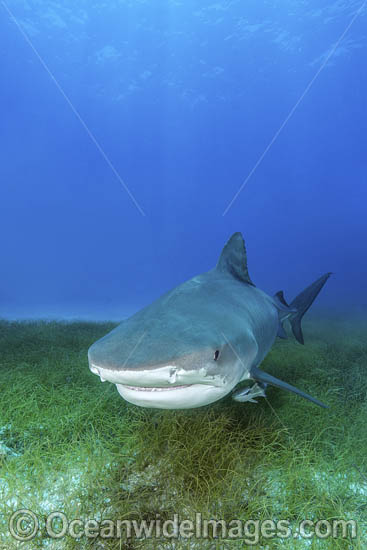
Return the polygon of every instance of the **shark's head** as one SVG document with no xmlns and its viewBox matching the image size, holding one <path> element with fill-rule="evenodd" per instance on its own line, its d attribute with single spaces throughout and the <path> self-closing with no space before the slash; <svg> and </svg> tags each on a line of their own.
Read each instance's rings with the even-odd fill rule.
<svg viewBox="0 0 367 550">
<path fill-rule="evenodd" d="M 100 376 L 101 380 L 115 383 L 121 396 L 129 402 L 146 407 L 167 408 L 192 408 L 211 403 L 228 394 L 243 377 L 246 370 L 242 353 L 240 358 L 232 343 L 226 340 L 225 336 L 218 334 L 216 338 L 203 338 L 203 329 L 192 325 L 194 332 L 183 329 L 170 337 L 159 322 L 153 325 L 145 332 L 133 330 L 134 320 L 128 320 L 106 336 L 92 345 L 89 351 L 89 363 L 91 371 Z M 254 349 L 249 338 L 249 352 Z"/>
<path fill-rule="evenodd" d="M 220 298 L 214 299 L 217 285 L 209 273 L 186 282 L 122 323 L 107 335 L 93 344 L 89 350 L 89 365 L 92 372 L 100 376 L 101 380 L 115 383 L 120 394 L 126 400 L 139 406 L 161 408 L 192 408 L 212 403 L 229 393 L 240 380 L 245 379 L 256 352 L 256 343 L 250 333 L 247 334 L 235 312 L 221 306 Z"/>
</svg>

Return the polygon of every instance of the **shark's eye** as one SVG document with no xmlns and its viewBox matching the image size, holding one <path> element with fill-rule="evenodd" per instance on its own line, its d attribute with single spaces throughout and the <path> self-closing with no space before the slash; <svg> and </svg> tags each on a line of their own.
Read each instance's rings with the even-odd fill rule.
<svg viewBox="0 0 367 550">
<path fill-rule="evenodd" d="M 218 351 L 217 349 L 214 354 L 214 359 L 215 361 L 218 360 L 220 353 L 219 349 Z"/>
</svg>

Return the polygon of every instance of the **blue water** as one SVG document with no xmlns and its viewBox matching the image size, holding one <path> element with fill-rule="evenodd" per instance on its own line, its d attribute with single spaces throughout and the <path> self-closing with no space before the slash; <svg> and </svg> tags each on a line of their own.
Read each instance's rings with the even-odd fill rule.
<svg viewBox="0 0 367 550">
<path fill-rule="evenodd" d="M 10 0 L 0 3 L 1 86 L 0 287 L 0 317 L 123 318 L 186 279 L 213 267 L 226 240 L 235 231 L 242 231 L 247 244 L 250 275 L 256 285 L 271 293 L 283 289 L 289 299 L 327 270 L 335 273 L 314 307 L 333 310 L 365 311 L 367 304 L 366 217 L 367 130 L 366 7 L 362 1 L 168 0 L 72 1 Z"/>
</svg>

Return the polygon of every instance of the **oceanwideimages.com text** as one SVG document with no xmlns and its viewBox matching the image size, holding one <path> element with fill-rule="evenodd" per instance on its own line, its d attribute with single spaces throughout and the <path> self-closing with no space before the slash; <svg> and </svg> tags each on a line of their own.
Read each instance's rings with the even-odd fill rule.
<svg viewBox="0 0 367 550">
<path fill-rule="evenodd" d="M 99 521 L 95 519 L 68 518 L 63 512 L 55 511 L 46 518 L 41 520 L 32 510 L 22 509 L 13 513 L 9 520 L 9 533 L 16 541 L 29 541 L 42 534 L 54 539 L 62 539 L 68 537 L 78 540 L 83 538 L 94 539 L 163 539 L 204 539 L 241 540 L 248 545 L 258 544 L 261 540 L 298 538 L 309 539 L 325 539 L 329 538 L 338 539 L 352 539 L 357 537 L 357 523 L 352 519 L 336 519 L 332 520 L 320 519 L 316 521 L 306 518 L 297 524 L 286 519 L 275 520 L 267 519 L 262 521 L 253 519 L 244 520 L 238 519 L 227 520 L 203 518 L 201 513 L 196 513 L 194 520 L 181 518 L 178 514 L 174 514 L 172 518 L 164 520 L 158 516 L 150 520 L 134 520 L 126 519 L 118 520 L 104 519 Z"/>
</svg>

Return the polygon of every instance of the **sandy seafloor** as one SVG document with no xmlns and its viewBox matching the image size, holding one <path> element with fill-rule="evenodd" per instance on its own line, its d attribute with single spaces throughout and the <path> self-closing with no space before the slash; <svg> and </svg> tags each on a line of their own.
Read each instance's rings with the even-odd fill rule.
<svg viewBox="0 0 367 550">
<path fill-rule="evenodd" d="M 52 549 L 70 548 L 62 542 L 49 539 L 37 540 L 27 543 L 27 546 L 16 543 L 8 533 L 8 514 L 20 508 L 34 508 L 36 503 L 38 515 L 46 516 L 56 510 L 64 510 L 66 501 L 77 505 L 84 486 L 88 485 L 86 479 L 89 474 L 88 465 L 77 461 L 71 463 L 62 471 L 53 471 L 52 483 L 47 480 L 42 484 L 34 485 L 29 478 L 17 480 L 15 484 L 7 467 L 10 461 L 17 461 L 22 452 L 9 446 L 6 436 L 12 429 L 11 421 L 4 423 L 0 416 L 0 457 L 2 457 L 0 475 L 0 499 L 2 503 L 0 514 L 0 549 L 2 541 L 6 550 L 17 548 L 48 548 Z M 344 473 L 339 471 L 337 475 L 315 468 L 312 474 L 314 483 L 325 488 L 325 491 L 338 492 L 338 487 L 341 483 L 348 493 L 367 503 L 367 478 L 364 464 L 352 471 L 347 468 Z M 333 318 L 329 324 L 338 326 L 342 335 L 344 325 L 346 333 L 353 335 L 354 327 L 358 328 L 358 338 L 353 342 L 354 348 L 359 350 L 359 356 L 367 360 L 365 330 L 367 324 L 364 318 L 355 311 L 349 317 L 344 314 Z M 159 461 L 151 464 L 144 472 L 135 471 L 120 489 L 128 492 L 151 485 L 161 476 Z M 276 501 L 285 503 L 286 499 L 286 487 L 278 470 L 268 469 L 267 477 L 271 484 L 274 503 L 273 512 L 277 511 Z M 321 541 L 317 541 L 317 545 L 310 540 L 295 538 L 293 542 L 294 550 L 310 548 L 329 548 Z M 199 541 L 190 541 L 190 545 L 186 546 L 181 542 L 172 540 L 169 545 L 161 548 L 179 549 L 184 548 L 210 548 Z M 360 542 L 344 548 L 367 548 L 367 510 L 361 514 L 365 519 Z M 314 337 L 318 326 L 324 320 L 314 313 L 307 322 L 307 329 L 315 324 L 309 339 Z M 52 314 L 51 309 L 45 317 L 50 321 L 54 318 L 60 319 L 60 312 Z M 85 311 L 78 314 L 77 319 L 88 319 L 91 312 Z M 269 544 L 261 544 L 256 547 L 266 550 L 278 547 Z M 109 547 L 99 541 L 93 548 L 102 550 Z M 63 318 L 62 323 L 74 327 L 70 317 Z M 110 499 L 107 495 L 103 501 L 107 510 L 110 505 Z M 16 494 L 12 492 L 15 486 L 22 489 L 22 494 Z M 107 473 L 111 465 L 106 462 L 105 473 Z M 81 543 L 75 547 L 89 548 Z M 233 544 L 227 548 L 241 548 Z M 278 513 L 286 514 L 284 507 Z M 367 429 L 362 438 L 366 440 Z M 1 363 L 6 359 L 2 355 Z M 148 542 L 147 549 L 151 548 Z M 97 321 L 102 321 L 102 316 Z M 309 419 L 305 418 L 305 424 Z M 21 331 L 22 322 L 19 326 Z M 14 313 L 14 317 L 19 317 Z"/>
</svg>

